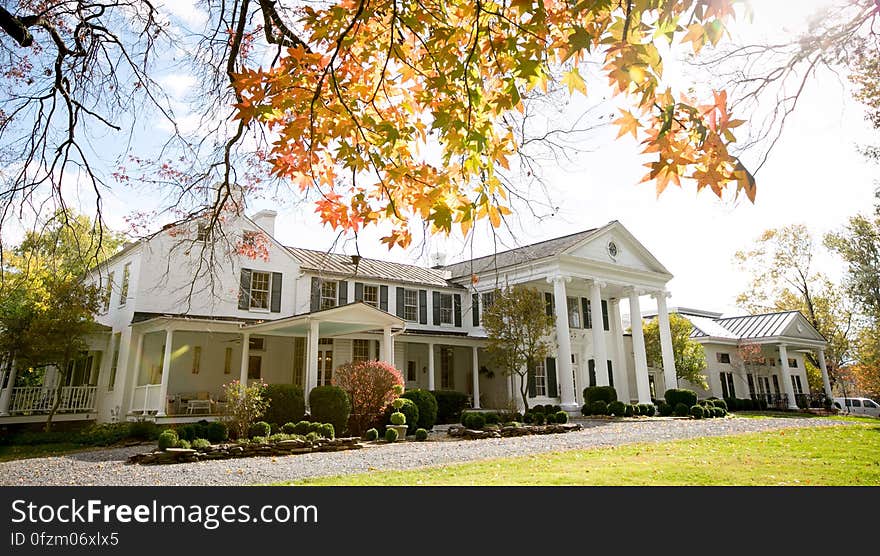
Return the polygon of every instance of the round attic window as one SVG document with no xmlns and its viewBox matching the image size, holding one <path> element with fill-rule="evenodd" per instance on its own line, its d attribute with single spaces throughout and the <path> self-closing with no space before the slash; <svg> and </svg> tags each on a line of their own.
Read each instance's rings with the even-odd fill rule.
<svg viewBox="0 0 880 556">
<path fill-rule="evenodd" d="M 608 253 L 612 259 L 616 258 L 618 254 L 618 248 L 616 244 L 612 241 L 610 241 L 607 246 Z"/>
</svg>

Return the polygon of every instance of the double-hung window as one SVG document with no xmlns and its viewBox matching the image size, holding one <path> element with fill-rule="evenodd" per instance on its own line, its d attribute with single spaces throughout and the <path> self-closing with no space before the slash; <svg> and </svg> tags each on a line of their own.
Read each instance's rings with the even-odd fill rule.
<svg viewBox="0 0 880 556">
<path fill-rule="evenodd" d="M 440 294 L 439 298 L 440 300 L 440 308 L 439 319 L 441 324 L 453 324 L 453 296 L 450 294 Z"/>
<path fill-rule="evenodd" d="M 353 342 L 353 349 L 352 362 L 362 362 L 369 361 L 370 357 L 370 344 L 369 340 L 361 339 L 355 339 Z"/>
<path fill-rule="evenodd" d="M 368 305 L 378 308 L 379 304 L 379 287 L 375 285 L 364 284 L 363 289 L 363 302 Z"/>
<path fill-rule="evenodd" d="M 403 295 L 403 301 L 404 305 L 403 314 L 403 318 L 408 321 L 419 321 L 418 291 L 413 289 L 405 289 Z"/>
<path fill-rule="evenodd" d="M 547 377 L 545 361 L 542 360 L 535 363 L 534 372 L 535 396 L 547 396 Z"/>
<path fill-rule="evenodd" d="M 322 281 L 320 288 L 320 310 L 336 307 L 338 298 L 337 296 L 338 288 L 338 282 L 334 281 Z"/>
<path fill-rule="evenodd" d="M 131 263 L 126 263 L 123 269 L 122 285 L 121 285 L 119 306 L 121 307 L 126 304 L 128 294 L 130 277 L 130 269 Z"/>
<path fill-rule="evenodd" d="M 573 297 L 567 297 L 567 303 L 569 326 L 571 328 L 581 328 L 581 317 L 578 299 Z"/>
<path fill-rule="evenodd" d="M 270 286 L 271 278 L 271 273 L 258 271 L 253 271 L 251 278 L 250 305 L 250 309 L 269 309 Z"/>
<path fill-rule="evenodd" d="M 106 286 L 103 293 L 103 301 L 102 299 L 104 313 L 108 312 L 110 306 L 113 287 L 114 273 L 110 272 L 107 278 Z"/>
</svg>

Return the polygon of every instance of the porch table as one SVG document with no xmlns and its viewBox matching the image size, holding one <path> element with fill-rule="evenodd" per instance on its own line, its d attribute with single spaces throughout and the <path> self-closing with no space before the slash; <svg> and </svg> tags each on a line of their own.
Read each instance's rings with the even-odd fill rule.
<svg viewBox="0 0 880 556">
<path fill-rule="evenodd" d="M 190 399 L 187 403 L 187 413 L 190 414 L 199 413 L 203 412 L 207 414 L 211 413 L 211 400 Z"/>
</svg>

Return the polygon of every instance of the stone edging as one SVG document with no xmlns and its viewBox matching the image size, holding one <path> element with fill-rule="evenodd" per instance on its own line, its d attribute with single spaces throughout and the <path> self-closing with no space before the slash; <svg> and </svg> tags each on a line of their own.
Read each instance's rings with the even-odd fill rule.
<svg viewBox="0 0 880 556">
<path fill-rule="evenodd" d="M 299 439 L 282 440 L 274 443 L 256 444 L 239 444 L 233 443 L 212 445 L 204 450 L 173 448 L 132 455 L 128 458 L 128 463 L 147 465 L 181 463 L 249 457 L 270 456 L 282 456 L 305 453 L 318 452 L 327 452 L 359 449 L 363 447 L 360 443 L 360 438 L 353 438 L 319 439 L 313 442 Z"/>
<path fill-rule="evenodd" d="M 582 426 L 577 423 L 567 423 L 565 424 L 537 425 L 525 425 L 517 427 L 502 427 L 496 430 L 480 430 L 468 429 L 462 426 L 453 426 L 448 429 L 447 434 L 453 437 L 469 439 L 476 439 L 495 438 L 550 434 L 558 434 L 581 430 Z"/>
</svg>

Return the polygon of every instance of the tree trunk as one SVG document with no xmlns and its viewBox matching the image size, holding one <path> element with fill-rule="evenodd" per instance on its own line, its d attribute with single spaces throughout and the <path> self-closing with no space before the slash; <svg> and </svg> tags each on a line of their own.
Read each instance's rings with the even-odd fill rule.
<svg viewBox="0 0 880 556">
<path fill-rule="evenodd" d="M 65 370 L 59 370 L 59 377 L 58 384 L 55 391 L 55 397 L 52 408 L 50 410 L 44 428 L 44 432 L 50 432 L 53 418 L 56 413 L 61 400 L 61 393 L 66 382 L 68 372 L 67 370 L 69 363 L 69 358 L 65 360 L 62 368 Z"/>
<path fill-rule="evenodd" d="M 528 390 L 528 384 L 527 375 L 523 375 L 519 373 L 517 373 L 520 378 L 520 391 L 523 403 L 524 409 L 523 414 L 527 413 L 529 409 L 527 398 Z"/>
</svg>

